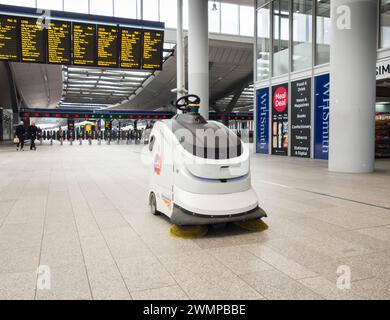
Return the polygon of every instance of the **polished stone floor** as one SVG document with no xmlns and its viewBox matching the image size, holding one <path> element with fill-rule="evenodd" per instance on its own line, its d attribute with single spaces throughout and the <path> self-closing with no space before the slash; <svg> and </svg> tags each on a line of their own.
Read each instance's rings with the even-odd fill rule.
<svg viewBox="0 0 390 320">
<path fill-rule="evenodd" d="M 390 299 L 390 161 L 378 161 L 376 173 L 368 175 L 335 174 L 327 171 L 327 162 L 254 155 L 252 159 L 252 182 L 269 217 L 264 219 L 269 228 L 261 232 L 248 232 L 236 226 L 221 228 L 210 228 L 208 235 L 201 239 L 187 240 L 177 239 L 169 236 L 170 222 L 163 218 L 150 215 L 147 204 L 147 176 L 142 154 L 142 146 L 112 145 L 70 145 L 61 146 L 38 146 L 38 151 L 17 152 L 11 147 L 0 145 L 0 299 Z M 337 288 L 340 270 L 347 277 L 349 269 L 351 273 L 351 289 Z M 37 276 L 39 265 L 41 274 Z"/>
</svg>

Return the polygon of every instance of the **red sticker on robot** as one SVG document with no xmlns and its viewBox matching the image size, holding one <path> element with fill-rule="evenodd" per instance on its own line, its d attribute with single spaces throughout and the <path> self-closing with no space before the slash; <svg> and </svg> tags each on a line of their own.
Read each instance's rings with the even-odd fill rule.
<svg viewBox="0 0 390 320">
<path fill-rule="evenodd" d="M 281 86 L 282 87 L 278 87 L 274 94 L 273 101 L 273 105 L 276 111 L 280 113 L 284 112 L 287 107 L 288 103 L 288 93 L 286 88 Z"/>
<path fill-rule="evenodd" d="M 157 154 L 156 154 L 153 165 L 154 165 L 154 172 L 158 175 L 160 175 L 162 166 L 162 158 Z"/>
</svg>

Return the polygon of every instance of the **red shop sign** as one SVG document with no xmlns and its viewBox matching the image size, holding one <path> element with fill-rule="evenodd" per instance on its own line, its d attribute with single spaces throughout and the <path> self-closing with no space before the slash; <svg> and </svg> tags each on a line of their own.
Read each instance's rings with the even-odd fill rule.
<svg viewBox="0 0 390 320">
<path fill-rule="evenodd" d="M 276 111 L 280 113 L 284 112 L 286 110 L 288 103 L 288 93 L 286 88 L 282 86 L 277 88 L 274 94 L 273 101 L 273 105 Z"/>
</svg>

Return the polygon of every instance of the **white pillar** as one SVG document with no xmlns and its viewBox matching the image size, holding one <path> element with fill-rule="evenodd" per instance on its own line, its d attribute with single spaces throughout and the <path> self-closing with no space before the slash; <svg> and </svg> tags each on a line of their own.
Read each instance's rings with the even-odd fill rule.
<svg viewBox="0 0 390 320">
<path fill-rule="evenodd" d="M 183 34 L 183 0 L 177 0 L 177 43 L 176 48 L 177 70 L 177 100 L 185 94 L 185 74 L 184 57 Z"/>
<path fill-rule="evenodd" d="M 337 172 L 364 173 L 373 171 L 375 159 L 375 118 L 376 84 L 375 71 L 376 67 L 377 37 L 377 0 L 331 0 L 332 30 L 330 56 L 330 75 L 331 79 L 330 92 L 330 132 L 329 155 L 329 170 Z"/>
<path fill-rule="evenodd" d="M 189 23 L 188 28 L 188 78 L 189 94 L 197 94 L 201 99 L 200 113 L 204 118 L 208 119 L 209 115 L 209 53 L 208 30 L 208 0 L 189 0 L 188 19 Z"/>
</svg>

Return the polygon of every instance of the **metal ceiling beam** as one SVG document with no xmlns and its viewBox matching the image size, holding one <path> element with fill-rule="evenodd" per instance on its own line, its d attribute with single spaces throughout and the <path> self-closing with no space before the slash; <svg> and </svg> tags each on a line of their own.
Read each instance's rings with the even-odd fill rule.
<svg viewBox="0 0 390 320">
<path fill-rule="evenodd" d="M 17 90 L 14 79 L 13 75 L 9 62 L 5 61 L 7 62 L 3 62 L 6 70 L 8 80 L 10 95 L 13 113 L 14 115 L 14 123 L 17 123 L 18 121 L 17 117 L 19 113 L 19 106 L 20 108 L 19 102 L 17 96 Z"/>
<path fill-rule="evenodd" d="M 210 98 L 210 105 L 214 105 L 217 101 L 227 96 L 232 94 L 234 92 L 239 88 L 243 87 L 245 88 L 249 86 L 253 81 L 253 74 L 252 72 L 245 77 L 241 79 L 229 87 L 221 93 Z"/>
</svg>

